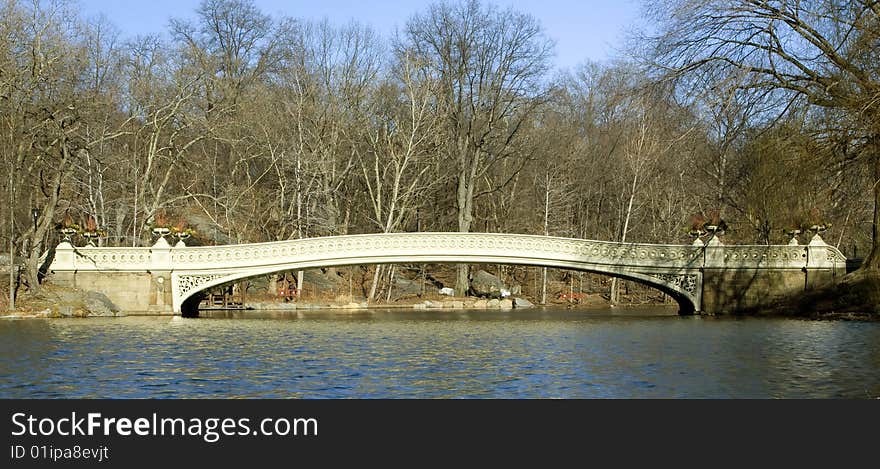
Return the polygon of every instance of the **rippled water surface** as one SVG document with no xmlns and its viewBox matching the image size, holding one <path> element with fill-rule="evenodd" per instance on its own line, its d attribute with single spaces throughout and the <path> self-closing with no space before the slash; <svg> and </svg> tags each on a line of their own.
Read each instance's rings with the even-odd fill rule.
<svg viewBox="0 0 880 469">
<path fill-rule="evenodd" d="M 508 311 L 424 312 L 397 310 L 350 313 L 316 312 L 263 317 L 207 318 L 131 317 L 102 319 L 0 320 L 0 398 L 34 397 L 39 398 L 484 398 L 874 398 L 880 396 L 880 323 L 807 321 L 783 319 L 722 319 L 673 316 L 662 310 L 630 310 L 625 314 L 541 309 Z"/>
</svg>

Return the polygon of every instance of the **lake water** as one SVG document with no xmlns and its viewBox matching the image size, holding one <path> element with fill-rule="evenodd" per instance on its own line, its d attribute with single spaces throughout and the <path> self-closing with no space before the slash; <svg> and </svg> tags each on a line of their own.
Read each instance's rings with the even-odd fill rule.
<svg viewBox="0 0 880 469">
<path fill-rule="evenodd" d="M 665 309 L 594 310 L 535 309 L 504 311 L 442 311 L 384 310 L 350 313 L 320 311 L 256 316 L 252 312 L 209 318 L 139 317 L 0 321 L 0 398 L 607 398 L 880 398 L 880 323 L 783 319 L 680 317 Z"/>
</svg>

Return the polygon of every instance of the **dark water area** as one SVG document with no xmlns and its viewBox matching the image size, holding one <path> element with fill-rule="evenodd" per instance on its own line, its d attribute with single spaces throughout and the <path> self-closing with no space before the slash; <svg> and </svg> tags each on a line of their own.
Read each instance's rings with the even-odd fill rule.
<svg viewBox="0 0 880 469">
<path fill-rule="evenodd" d="M 445 311 L 373 310 L 357 312 L 219 313 L 203 318 L 139 317 L 0 321 L 0 398 L 746 398 L 880 398 L 880 322 L 814 321 L 792 319 L 681 317 L 666 309 L 592 310 L 534 309 L 503 311 Z"/>
</svg>

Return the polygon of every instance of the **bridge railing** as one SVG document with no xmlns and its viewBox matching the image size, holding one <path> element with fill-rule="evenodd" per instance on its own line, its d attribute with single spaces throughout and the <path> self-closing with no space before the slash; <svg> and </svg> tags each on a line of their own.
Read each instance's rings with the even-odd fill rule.
<svg viewBox="0 0 880 469">
<path fill-rule="evenodd" d="M 846 258 L 835 248 L 826 244 L 818 243 L 807 245 L 736 245 L 706 246 L 704 268 L 720 268 L 735 269 L 758 268 L 789 269 L 816 268 L 845 268 Z"/>
<path fill-rule="evenodd" d="M 51 266 L 51 270 L 76 271 L 140 271 L 149 270 L 153 260 L 153 248 L 143 247 L 76 247 L 67 242 L 63 242 L 56 247 L 55 256 Z"/>
<path fill-rule="evenodd" d="M 659 264 L 687 267 L 700 257 L 700 250 L 691 246 L 668 245 L 632 244 L 526 235 L 467 233 L 391 233 L 315 238 L 268 243 L 176 249 L 171 254 L 173 264 L 178 268 L 203 269 L 215 267 L 220 264 L 232 267 L 243 267 L 257 264 L 276 263 L 283 264 L 315 258 L 388 257 L 412 256 L 415 261 L 420 256 L 459 255 L 463 256 L 480 255 L 532 258 L 541 257 L 574 261 L 639 266 Z"/>
</svg>

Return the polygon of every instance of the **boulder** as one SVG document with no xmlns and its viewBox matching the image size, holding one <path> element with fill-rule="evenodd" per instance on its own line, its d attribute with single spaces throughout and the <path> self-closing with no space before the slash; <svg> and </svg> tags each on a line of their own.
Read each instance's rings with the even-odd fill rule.
<svg viewBox="0 0 880 469">
<path fill-rule="evenodd" d="M 335 269 L 330 268 L 325 270 L 319 269 L 313 269 L 305 270 L 304 275 L 304 283 L 310 284 L 319 291 L 326 292 L 343 289 L 348 292 L 348 283 L 338 275 Z M 294 272 L 294 278 L 296 276 Z"/>
<path fill-rule="evenodd" d="M 72 306 L 68 305 L 58 305 L 58 313 L 62 318 L 74 317 L 74 310 Z"/>
<path fill-rule="evenodd" d="M 523 298 L 518 297 L 513 300 L 514 306 L 514 308 L 530 308 L 534 307 L 534 304 L 527 300 Z"/>
<path fill-rule="evenodd" d="M 84 301 L 84 295 L 81 290 L 71 289 L 56 289 L 51 292 L 41 292 L 41 296 L 48 299 L 51 299 L 59 304 L 68 305 L 81 305 Z"/>
<path fill-rule="evenodd" d="M 121 315 L 120 310 L 105 294 L 95 291 L 87 291 L 71 288 L 46 285 L 28 299 L 35 309 L 48 308 L 51 312 L 50 317 L 98 317 L 102 316 L 111 317 Z"/>
<path fill-rule="evenodd" d="M 471 291 L 475 296 L 493 298 L 500 298 L 502 294 L 502 291 L 507 291 L 508 289 L 499 278 L 483 270 L 478 270 L 473 276 L 471 280 Z"/>
<path fill-rule="evenodd" d="M 391 297 L 392 300 L 397 300 L 408 297 L 416 296 L 422 294 L 422 287 L 420 282 L 407 279 L 401 276 L 395 275 L 393 283 L 393 287 Z"/>
<path fill-rule="evenodd" d="M 88 291 L 85 295 L 83 302 L 85 307 L 88 311 L 88 316 L 115 316 L 119 309 L 105 294 L 93 291 Z"/>
</svg>

